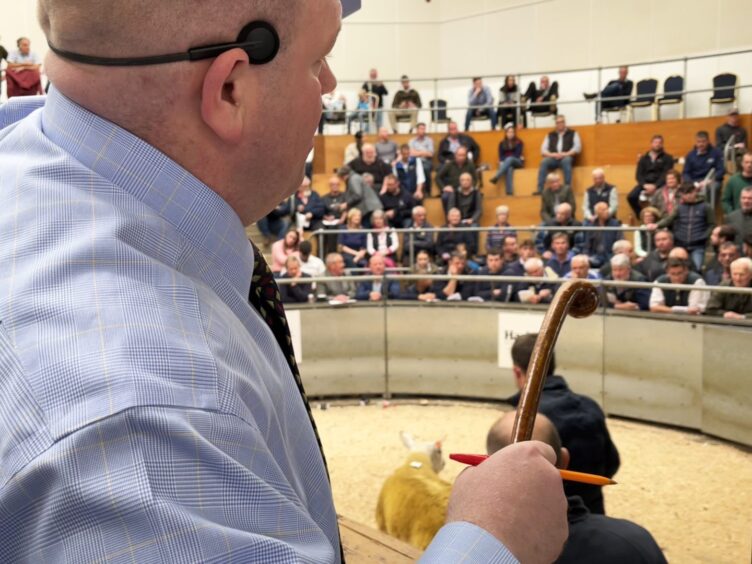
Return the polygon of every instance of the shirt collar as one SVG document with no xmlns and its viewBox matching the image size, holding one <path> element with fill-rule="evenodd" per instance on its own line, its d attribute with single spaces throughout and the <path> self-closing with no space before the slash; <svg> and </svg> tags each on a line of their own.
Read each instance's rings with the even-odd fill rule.
<svg viewBox="0 0 752 564">
<path fill-rule="evenodd" d="M 170 224 L 205 255 L 216 269 L 222 272 L 237 291 L 248 295 L 254 262 L 253 250 L 241 221 L 232 208 L 213 190 L 157 149 L 120 127 L 84 109 L 51 87 L 42 116 L 42 127 L 47 137 L 87 168 L 149 207 L 161 218 Z"/>
</svg>

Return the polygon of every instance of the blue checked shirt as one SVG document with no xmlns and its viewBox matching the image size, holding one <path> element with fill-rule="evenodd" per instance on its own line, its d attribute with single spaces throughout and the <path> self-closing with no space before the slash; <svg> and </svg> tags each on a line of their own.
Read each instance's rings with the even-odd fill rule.
<svg viewBox="0 0 752 564">
<path fill-rule="evenodd" d="M 329 483 L 308 417 L 287 363 L 270 330 L 248 303 L 254 253 L 236 213 L 213 191 L 150 145 L 71 102 L 53 88 L 49 97 L 14 99 L 0 110 L 0 562 L 176 562 L 336 562 L 339 557 L 337 526 Z M 444 528 L 425 558 L 434 563 L 463 554 L 468 562 L 515 561 L 503 546 L 477 527 L 462 522 Z"/>
</svg>

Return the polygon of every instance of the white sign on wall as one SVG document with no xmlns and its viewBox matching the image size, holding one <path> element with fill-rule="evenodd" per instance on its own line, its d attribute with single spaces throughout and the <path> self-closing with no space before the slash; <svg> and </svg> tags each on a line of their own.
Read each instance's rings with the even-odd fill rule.
<svg viewBox="0 0 752 564">
<path fill-rule="evenodd" d="M 298 310 L 287 310 L 286 314 L 296 360 L 298 364 L 303 364 L 302 334 L 301 312 Z"/>
<path fill-rule="evenodd" d="M 498 364 L 499 368 L 504 368 L 511 369 L 513 366 L 511 355 L 511 348 L 516 338 L 520 335 L 539 332 L 545 315 L 541 313 L 525 312 L 500 312 L 498 316 Z"/>
</svg>

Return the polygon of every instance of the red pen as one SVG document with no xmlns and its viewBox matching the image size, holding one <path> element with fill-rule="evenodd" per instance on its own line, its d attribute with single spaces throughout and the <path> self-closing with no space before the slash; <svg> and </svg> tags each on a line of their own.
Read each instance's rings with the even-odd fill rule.
<svg viewBox="0 0 752 564">
<path fill-rule="evenodd" d="M 600 486 L 613 485 L 618 482 L 602 476 L 560 469 L 559 472 L 563 480 L 565 480 Z M 480 464 L 489 457 L 486 455 L 462 454 L 449 454 L 450 459 L 467 465 L 476 466 Z"/>
</svg>

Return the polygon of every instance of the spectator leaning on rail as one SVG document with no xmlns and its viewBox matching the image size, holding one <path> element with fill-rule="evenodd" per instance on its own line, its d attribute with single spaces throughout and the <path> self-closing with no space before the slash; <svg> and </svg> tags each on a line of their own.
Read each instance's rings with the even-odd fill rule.
<svg viewBox="0 0 752 564">
<path fill-rule="evenodd" d="M 563 551 L 556 560 L 554 564 L 633 564 L 639 562 L 643 564 L 666 564 L 666 560 L 655 540 L 646 529 L 630 521 L 591 513 L 580 496 L 567 496 L 568 509 L 569 535 Z M 552 446 L 557 455 L 557 468 L 569 469 L 571 456 L 567 448 L 562 448 L 562 441 L 552 421 L 541 413 L 537 413 L 532 437 Z M 487 451 L 489 455 L 511 444 L 516 411 L 510 411 L 501 417 L 490 429 L 487 438 Z"/>
<path fill-rule="evenodd" d="M 729 178 L 723 190 L 722 203 L 724 214 L 729 215 L 741 208 L 741 193 L 747 188 L 752 187 L 752 152 L 746 152 L 742 158 L 740 171 Z"/>
<path fill-rule="evenodd" d="M 582 248 L 583 253 L 590 257 L 591 268 L 599 268 L 603 266 L 610 260 L 614 243 L 619 240 L 623 239 L 623 233 L 619 230 L 610 230 L 606 231 L 596 230 L 585 231 L 584 240 L 584 244 Z M 596 218 L 594 222 L 588 222 L 584 225 L 588 227 L 613 228 L 621 227 L 620 222 L 610 215 L 608 204 L 601 202 L 595 205 Z"/>
<path fill-rule="evenodd" d="M 315 284 L 307 283 L 303 281 L 312 277 L 302 271 L 300 257 L 292 255 L 288 257 L 285 267 L 285 272 L 280 278 L 280 280 L 294 280 L 289 284 L 280 284 L 279 287 L 280 296 L 283 303 L 306 303 L 312 300 L 315 290 Z"/>
<path fill-rule="evenodd" d="M 554 233 L 559 232 L 566 233 L 568 237 L 570 249 L 577 253 L 584 243 L 584 232 L 570 229 L 576 227 L 581 227 L 582 223 L 572 218 L 573 210 L 569 203 L 565 202 L 558 205 L 555 209 L 555 217 L 550 221 L 545 222 L 541 225 L 544 227 L 557 228 L 554 230 L 542 230 L 537 232 L 535 242 L 537 251 L 547 260 L 551 257 L 551 244 Z"/>
<path fill-rule="evenodd" d="M 415 300 L 425 302 L 433 302 L 438 300 L 435 290 L 435 282 L 431 279 L 422 279 L 409 283 L 399 298 L 406 300 Z M 416 275 L 433 275 L 438 274 L 438 269 L 431 259 L 431 256 L 425 251 L 419 251 L 416 256 L 414 266 L 412 267 L 411 274 Z"/>
<path fill-rule="evenodd" d="M 699 131 L 695 137 L 695 147 L 686 155 L 682 176 L 684 181 L 691 182 L 700 193 L 704 195 L 707 201 L 714 207 L 725 173 L 725 165 L 721 151 L 711 145 L 707 131 Z"/>
<path fill-rule="evenodd" d="M 542 193 L 544 182 L 550 171 L 557 169 L 562 169 L 564 176 L 564 181 L 567 186 L 572 186 L 572 171 L 574 159 L 583 150 L 579 134 L 575 131 L 568 128 L 564 116 L 558 115 L 556 119 L 555 130 L 551 132 L 544 138 L 541 148 L 542 159 L 539 170 L 537 189 L 538 194 Z"/>
<path fill-rule="evenodd" d="M 752 234 L 752 184 L 742 190 L 740 196 L 740 208 L 732 212 L 726 216 L 726 223 L 733 227 L 736 231 L 736 241 L 739 245 L 748 235 Z"/>
<path fill-rule="evenodd" d="M 604 288 L 602 295 L 602 302 L 607 307 L 625 311 L 648 311 L 650 302 L 650 290 L 645 288 L 630 288 L 618 286 L 609 286 Z M 623 254 L 616 254 L 611 259 L 611 274 L 603 279 L 618 282 L 646 282 L 645 277 L 637 271 L 633 270 L 629 258 Z"/>
<path fill-rule="evenodd" d="M 451 278 L 447 281 L 437 281 L 434 287 L 434 292 L 440 300 L 455 301 L 466 300 L 473 295 L 475 284 L 472 282 L 460 280 L 456 278 Z M 455 252 L 451 256 L 447 266 L 442 273 L 451 276 L 470 276 L 472 273 L 468 267 L 466 258 L 461 252 Z"/>
<path fill-rule="evenodd" d="M 405 247 L 404 258 L 409 260 L 410 256 L 410 244 L 412 244 L 415 256 L 421 251 L 425 251 L 432 260 L 436 254 L 435 233 L 427 230 L 434 227 L 427 219 L 427 212 L 425 207 L 421 206 L 416 206 L 412 211 L 412 220 L 409 227 L 413 231 L 405 236 L 404 241 Z"/>
<path fill-rule="evenodd" d="M 441 165 L 449 161 L 454 159 L 458 149 L 461 147 L 465 147 L 469 159 L 477 165 L 480 160 L 480 148 L 476 141 L 470 136 L 459 132 L 459 128 L 456 122 L 450 121 L 448 125 L 448 135 L 440 142 L 438 156 L 438 160 Z"/>
<path fill-rule="evenodd" d="M 561 178 L 558 173 L 552 172 L 547 175 L 544 189 L 541 199 L 541 219 L 545 222 L 549 222 L 553 220 L 556 214 L 556 210 L 560 204 L 565 203 L 571 205 L 571 217 L 574 217 L 576 208 L 575 197 L 571 186 L 562 184 Z"/>
<path fill-rule="evenodd" d="M 425 185 L 422 193 L 427 196 L 431 194 L 431 177 L 433 169 L 433 160 L 435 152 L 434 143 L 433 139 L 426 134 L 427 128 L 425 123 L 418 123 L 416 127 L 416 137 L 410 140 L 409 144 L 411 157 L 419 159 L 421 163 L 425 178 Z"/>
<path fill-rule="evenodd" d="M 635 217 L 639 217 L 641 209 L 647 205 L 651 205 L 653 199 L 659 190 L 665 183 L 666 173 L 674 167 L 674 157 L 664 151 L 664 140 L 662 135 L 653 135 L 650 148 L 639 160 L 636 170 L 637 185 L 629 192 L 627 199 L 634 213 Z"/>
<path fill-rule="evenodd" d="M 595 205 L 599 202 L 604 202 L 608 204 L 610 216 L 615 217 L 618 210 L 618 194 L 617 189 L 614 185 L 607 183 L 604 170 L 599 167 L 592 172 L 593 185 L 587 189 L 586 193 L 583 199 L 583 215 L 584 221 L 592 221 L 595 216 Z"/>
<path fill-rule="evenodd" d="M 353 281 L 338 280 L 336 281 L 322 282 L 317 284 L 317 295 L 324 295 L 328 299 L 341 303 L 345 303 L 355 298 L 356 292 L 356 286 Z M 346 276 L 346 272 L 344 259 L 342 255 L 338 253 L 330 253 L 326 258 L 326 270 L 322 276 L 329 278 L 340 278 Z"/>
<path fill-rule="evenodd" d="M 496 130 L 497 120 L 497 114 L 494 105 L 494 99 L 491 90 L 488 86 L 483 85 L 482 78 L 477 77 L 473 79 L 472 86 L 468 93 L 468 104 L 469 108 L 466 113 L 465 126 L 465 131 L 469 131 L 472 118 L 479 117 L 487 117 L 490 121 L 492 130 Z"/>
<path fill-rule="evenodd" d="M 681 313 L 693 315 L 699 315 L 705 312 L 709 296 L 709 292 L 701 290 L 706 286 L 705 282 L 699 274 L 690 271 L 688 262 L 680 260 L 672 259 L 667 263 L 666 273 L 657 279 L 655 283 L 662 284 L 687 285 L 693 288 L 679 291 L 653 287 L 650 297 L 650 311 L 654 313 Z"/>
<path fill-rule="evenodd" d="M 580 254 L 571 258 L 571 270 L 563 277 L 566 279 L 600 280 L 600 276 L 596 273 L 590 270 L 589 256 Z"/>
<path fill-rule="evenodd" d="M 702 270 L 706 245 L 715 224 L 715 214 L 711 205 L 703 200 L 699 199 L 698 192 L 694 185 L 690 183 L 683 183 L 680 189 L 681 203 L 675 207 L 674 211 L 656 224 L 647 225 L 648 229 L 653 230 L 666 227 L 672 230 L 676 245 L 687 249 L 697 270 Z"/>
<path fill-rule="evenodd" d="M 575 254 L 570 250 L 568 234 L 559 232 L 552 237 L 551 256 L 546 264 L 547 268 L 552 270 L 559 278 L 565 277 L 567 273 L 571 270 L 571 262 Z"/>
<path fill-rule="evenodd" d="M 569 450 L 571 457 L 570 470 L 611 477 L 615 475 L 620 465 L 619 453 L 611 438 L 607 427 L 604 413 L 595 401 L 588 397 L 574 393 L 569 387 L 564 377 L 556 375 L 556 358 L 553 352 L 540 398 L 539 411 L 550 419 L 560 434 L 563 446 Z M 511 351 L 514 378 L 518 389 L 523 389 L 528 377 L 527 371 L 531 361 L 537 334 L 526 334 L 516 338 Z M 591 513 L 598 514 L 605 514 L 603 498 L 601 487 L 565 481 L 564 490 L 567 496 L 580 496 Z M 517 407 L 520 399 L 518 392 L 507 400 L 512 406 Z"/>
<path fill-rule="evenodd" d="M 740 294 L 713 292 L 706 308 L 707 315 L 721 316 L 730 320 L 752 319 L 752 294 Z M 731 264 L 731 281 L 720 285 L 738 288 L 752 288 L 752 259 L 745 257 L 738 259 Z"/>
<path fill-rule="evenodd" d="M 426 182 L 426 177 L 421 159 L 417 157 L 411 156 L 411 150 L 408 144 L 403 144 L 400 148 L 400 154 L 393 168 L 393 172 L 399 180 L 401 187 L 410 194 L 418 202 L 422 202 L 424 198 Z"/>
</svg>

